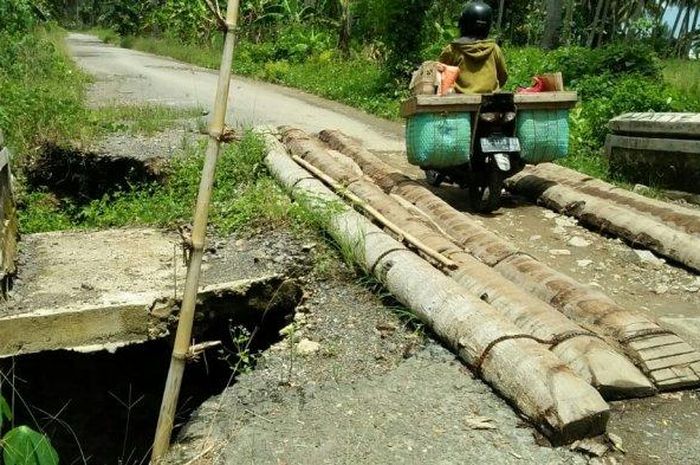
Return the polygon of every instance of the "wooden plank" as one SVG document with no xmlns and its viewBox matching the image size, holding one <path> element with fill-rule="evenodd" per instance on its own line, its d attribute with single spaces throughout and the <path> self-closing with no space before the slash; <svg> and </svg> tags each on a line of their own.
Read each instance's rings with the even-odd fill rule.
<svg viewBox="0 0 700 465">
<path fill-rule="evenodd" d="M 431 96 L 421 95 L 410 98 L 401 105 L 401 115 L 406 118 L 418 113 L 435 112 L 473 112 L 478 110 L 482 100 L 482 95 L 462 95 L 438 96 Z M 514 98 L 517 106 L 520 110 L 571 108 L 576 105 L 578 98 L 576 92 L 544 92 L 533 94 L 516 94 Z"/>
<path fill-rule="evenodd" d="M 569 109 L 574 107 L 578 101 L 578 96 L 576 92 L 542 92 L 544 93 L 522 94 L 515 94 L 515 102 L 519 110 L 548 109 Z"/>
<path fill-rule="evenodd" d="M 700 113 L 628 113 L 619 116 L 611 120 L 609 124 L 610 128 L 614 133 L 623 134 L 648 135 L 659 135 L 662 137 L 669 137 L 680 136 L 684 138 L 696 138 L 700 139 Z"/>
<path fill-rule="evenodd" d="M 629 343 L 630 347 L 638 351 L 642 352 L 646 350 L 674 345 L 681 343 L 677 337 L 673 335 L 669 335 L 667 336 L 651 336 L 648 338 L 642 339 Z"/>
<path fill-rule="evenodd" d="M 401 108 L 401 116 L 408 117 L 421 113 L 460 112 L 474 112 L 478 111 L 482 100 L 481 95 L 463 95 L 453 96 L 429 96 L 423 95 L 419 96 L 415 96 L 402 103 Z"/>
<path fill-rule="evenodd" d="M 692 364 L 700 361 L 700 353 L 693 351 L 692 352 L 653 360 L 645 360 L 645 364 L 649 371 L 653 372 L 653 371 L 665 368 L 675 367 Z"/>
</svg>

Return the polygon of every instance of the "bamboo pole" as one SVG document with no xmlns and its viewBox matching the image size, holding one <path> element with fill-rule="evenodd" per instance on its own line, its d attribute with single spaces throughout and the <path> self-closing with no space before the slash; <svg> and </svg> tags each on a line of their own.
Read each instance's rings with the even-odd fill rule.
<svg viewBox="0 0 700 465">
<path fill-rule="evenodd" d="M 192 251 L 188 268 L 182 307 L 179 318 L 177 332 L 154 440 L 151 463 L 158 463 L 166 453 L 169 447 L 180 390 L 188 353 L 190 352 L 191 337 L 204 248 L 205 243 L 209 208 L 214 181 L 215 169 L 221 146 L 221 136 L 224 131 L 232 70 L 233 54 L 235 43 L 235 28 L 238 20 L 239 0 L 228 0 L 225 22 L 225 40 L 217 87 L 214 109 L 209 128 L 209 140 L 202 172 L 194 219 L 192 238 Z"/>
</svg>

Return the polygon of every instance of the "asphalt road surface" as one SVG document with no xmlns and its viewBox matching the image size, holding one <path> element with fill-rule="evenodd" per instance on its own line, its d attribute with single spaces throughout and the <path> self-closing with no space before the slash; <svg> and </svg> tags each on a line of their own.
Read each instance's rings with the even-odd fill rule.
<svg viewBox="0 0 700 465">
<path fill-rule="evenodd" d="M 210 70 L 145 53 L 104 44 L 93 36 L 71 32 L 67 40 L 69 50 L 81 68 L 96 78 L 97 84 L 94 88 L 97 100 L 131 103 L 149 103 L 210 109 L 213 105 L 218 75 Z M 232 82 L 229 105 L 228 121 L 230 125 L 251 127 L 257 125 L 290 125 L 314 132 L 329 128 L 337 128 L 352 136 L 360 138 L 373 150 L 384 151 L 403 151 L 401 125 L 368 115 L 355 109 L 283 87 L 235 77 Z"/>
</svg>

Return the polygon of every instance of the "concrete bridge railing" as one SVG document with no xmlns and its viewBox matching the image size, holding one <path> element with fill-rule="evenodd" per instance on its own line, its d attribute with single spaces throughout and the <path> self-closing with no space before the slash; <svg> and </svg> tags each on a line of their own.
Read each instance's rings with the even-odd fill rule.
<svg viewBox="0 0 700 465">
<path fill-rule="evenodd" d="M 636 183 L 700 194 L 700 113 L 628 113 L 615 118 L 609 123 L 612 134 L 607 138 L 606 149 L 612 171 L 630 181 Z"/>
</svg>

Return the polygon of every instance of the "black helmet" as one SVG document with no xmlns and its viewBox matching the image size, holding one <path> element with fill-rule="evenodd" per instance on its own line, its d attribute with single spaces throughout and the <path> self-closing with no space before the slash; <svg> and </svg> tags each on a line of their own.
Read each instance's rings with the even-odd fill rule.
<svg viewBox="0 0 700 465">
<path fill-rule="evenodd" d="M 485 3 L 480 1 L 472 1 L 468 3 L 463 11 L 459 21 L 460 32 L 463 37 L 472 37 L 478 39 L 483 39 L 487 37 L 490 31 L 492 24 L 493 12 L 491 7 Z"/>
</svg>

